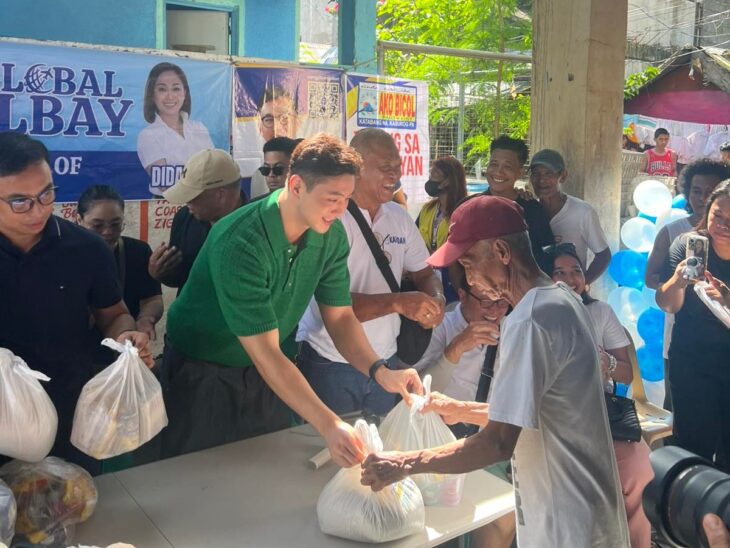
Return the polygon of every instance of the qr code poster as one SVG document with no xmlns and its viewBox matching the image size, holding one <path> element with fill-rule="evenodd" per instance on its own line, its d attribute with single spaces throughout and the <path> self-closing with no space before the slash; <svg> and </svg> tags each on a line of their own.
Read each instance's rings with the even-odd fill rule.
<svg viewBox="0 0 730 548">
<path fill-rule="evenodd" d="M 234 117 L 232 135 L 233 156 L 241 170 L 245 186 L 250 182 L 250 195 L 256 196 L 267 192 L 264 178 L 257 171 L 263 161 L 263 145 L 274 137 L 304 138 L 322 132 L 344 137 L 344 107 L 342 81 L 343 71 L 334 69 L 305 68 L 279 65 L 273 66 L 256 65 L 236 65 L 234 76 Z"/>
</svg>

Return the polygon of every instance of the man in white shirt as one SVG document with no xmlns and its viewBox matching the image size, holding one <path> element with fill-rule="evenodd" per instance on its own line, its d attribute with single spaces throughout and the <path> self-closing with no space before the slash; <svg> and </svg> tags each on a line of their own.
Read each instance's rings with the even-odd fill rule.
<svg viewBox="0 0 730 548">
<path fill-rule="evenodd" d="M 515 308 L 502 324 L 498 365 L 490 393 L 486 426 L 476 435 L 441 447 L 414 452 L 371 454 L 363 463 L 362 483 L 376 490 L 415 473 L 460 473 L 480 468 L 512 456 L 518 530 L 518 545 L 562 548 L 567 546 L 624 548 L 630 543 L 604 401 L 595 335 L 586 309 L 574 292 L 564 284 L 555 284 L 535 263 L 520 206 L 500 197 L 483 196 L 465 202 L 453 213 L 448 241 L 428 259 L 431 265 L 443 267 L 458 259 L 464 267 L 468 283 L 481 294 L 494 300 L 504 298 Z M 459 403 L 468 418 L 471 405 Z M 454 410 L 434 409 L 453 418 Z"/>
<path fill-rule="evenodd" d="M 453 399 L 461 401 L 472 401 L 476 399 L 479 382 L 488 346 L 496 344 L 494 337 L 494 328 L 506 314 L 510 304 L 504 299 L 494 300 L 479 297 L 463 278 L 458 293 L 459 301 L 457 305 L 445 314 L 443 322 L 434 329 L 429 345 L 422 358 L 413 367 L 423 376 L 429 373 L 432 377 L 431 390 L 441 392 Z"/>
<path fill-rule="evenodd" d="M 352 198 L 383 249 L 395 279 L 399 282 L 406 272 L 418 291 L 393 293 L 379 268 L 355 219 L 348 210 L 342 218 L 350 247 L 348 262 L 353 308 L 364 329 L 369 342 L 378 355 L 388 357 L 389 368 L 397 366 L 395 356 L 402 315 L 428 328 L 441 324 L 445 302 L 441 280 L 426 262 L 429 253 L 415 224 L 406 211 L 392 200 L 401 172 L 401 159 L 392 137 L 383 130 L 368 128 L 358 132 L 350 144 L 363 156 L 363 164 Z M 369 414 L 384 415 L 394 406 L 396 396 L 385 392 L 372 379 L 368 379 L 349 364 L 337 350 L 323 323 L 316 303 L 312 302 L 299 324 L 296 340 L 301 342 L 297 364 L 316 393 L 329 408 L 339 414 L 362 410 Z"/>
<path fill-rule="evenodd" d="M 612 256 L 606 236 L 601 226 L 595 209 L 585 201 L 562 192 L 560 185 L 567 178 L 568 172 L 563 159 L 559 152 L 551 149 L 543 149 L 533 156 L 530 163 L 530 181 L 542 205 L 550 218 L 550 224 L 556 243 L 573 243 L 582 264 L 588 265 L 585 274 L 586 282 L 590 284 L 600 277 L 608 267 Z M 594 254 L 593 260 L 588 262 L 588 250 Z"/>
</svg>

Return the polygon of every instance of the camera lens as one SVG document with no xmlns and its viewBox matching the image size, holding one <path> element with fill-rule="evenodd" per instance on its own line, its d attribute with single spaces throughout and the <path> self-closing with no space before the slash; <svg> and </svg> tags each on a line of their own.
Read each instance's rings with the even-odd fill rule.
<svg viewBox="0 0 730 548">
<path fill-rule="evenodd" d="M 655 477 L 646 487 L 643 494 L 643 504 L 646 515 L 662 536 L 675 547 L 706 547 L 707 543 L 702 527 L 702 518 L 710 512 L 719 515 L 728 527 L 730 524 L 730 476 L 714 468 L 708 461 L 681 448 L 670 446 L 653 451 L 650 458 Z"/>
</svg>

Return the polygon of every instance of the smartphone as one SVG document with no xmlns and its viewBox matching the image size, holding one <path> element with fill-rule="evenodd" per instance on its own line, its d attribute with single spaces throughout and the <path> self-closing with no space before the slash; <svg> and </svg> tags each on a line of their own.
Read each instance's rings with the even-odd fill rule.
<svg viewBox="0 0 730 548">
<path fill-rule="evenodd" d="M 684 271 L 684 275 L 685 279 L 697 281 L 704 280 L 708 260 L 709 242 L 708 238 L 697 234 L 692 234 L 688 236 L 686 246 L 686 256 L 687 262 Z"/>
</svg>

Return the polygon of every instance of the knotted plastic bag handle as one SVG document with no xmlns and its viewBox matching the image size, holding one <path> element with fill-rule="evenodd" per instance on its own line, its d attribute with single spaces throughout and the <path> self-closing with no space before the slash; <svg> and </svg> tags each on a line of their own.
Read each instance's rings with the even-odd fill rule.
<svg viewBox="0 0 730 548">
<path fill-rule="evenodd" d="M 41 372 L 31 369 L 22 358 L 14 354 L 10 351 L 6 349 L 0 349 L 4 353 L 9 356 L 11 367 L 21 374 L 41 381 L 49 381 L 52 379 Z"/>
<path fill-rule="evenodd" d="M 125 340 L 124 343 L 120 343 L 110 338 L 106 338 L 102 340 L 101 344 L 111 349 L 123 354 L 126 353 L 132 353 L 134 357 L 139 357 L 138 349 L 134 346 L 130 340 Z"/>
</svg>

